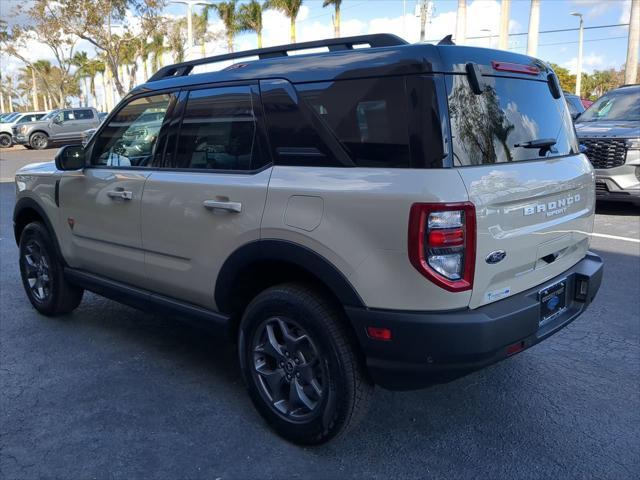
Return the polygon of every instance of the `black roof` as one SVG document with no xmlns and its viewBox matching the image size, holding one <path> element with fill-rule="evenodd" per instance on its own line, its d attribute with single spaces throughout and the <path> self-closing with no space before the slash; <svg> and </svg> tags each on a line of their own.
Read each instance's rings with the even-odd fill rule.
<svg viewBox="0 0 640 480">
<path fill-rule="evenodd" d="M 520 74 L 496 72 L 492 67 L 492 61 L 507 62 L 535 66 L 540 70 L 539 79 L 546 80 L 546 73 L 551 70 L 544 62 L 527 56 L 505 51 L 453 45 L 409 44 L 397 36 L 389 34 L 377 34 L 300 43 L 228 54 L 194 60 L 164 67 L 151 77 L 148 82 L 135 88 L 130 94 L 201 84 L 281 78 L 294 83 L 315 82 L 367 77 L 427 73 L 466 73 L 465 65 L 470 62 L 476 63 L 483 74 L 516 76 Z M 197 73 L 198 66 L 231 61 L 237 62 L 219 71 Z M 291 51 L 317 49 L 324 46 L 328 51 L 290 55 Z M 361 45 L 368 45 L 368 48 L 357 48 Z M 533 78 L 530 74 L 522 78 Z"/>
</svg>

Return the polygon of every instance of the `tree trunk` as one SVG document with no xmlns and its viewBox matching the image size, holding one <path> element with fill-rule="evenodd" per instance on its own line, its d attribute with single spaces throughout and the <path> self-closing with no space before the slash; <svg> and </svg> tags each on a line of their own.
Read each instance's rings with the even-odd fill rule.
<svg viewBox="0 0 640 480">
<path fill-rule="evenodd" d="M 257 32 L 257 36 L 258 48 L 263 48 L 262 32 L 261 30 Z"/>
<path fill-rule="evenodd" d="M 144 80 L 145 83 L 149 78 L 150 76 L 149 69 L 149 61 L 148 57 L 144 58 L 143 59 L 144 67 L 143 72 L 144 70 L 144 76 L 143 74 Z"/>
<path fill-rule="evenodd" d="M 34 112 L 39 110 L 38 93 L 36 77 L 34 68 L 32 66 L 31 68 L 32 92 L 32 98 Z"/>
<path fill-rule="evenodd" d="M 233 35 L 232 33 L 228 31 L 227 34 L 227 40 L 228 52 L 231 53 L 233 52 Z"/>
<path fill-rule="evenodd" d="M 98 104 L 95 86 L 95 75 L 94 75 L 90 77 L 90 82 L 89 87 L 90 85 L 90 91 L 93 98 L 93 105 L 97 110 L 98 108 Z"/>
<path fill-rule="evenodd" d="M 118 94 L 122 97 L 126 94 L 123 86 L 118 74 L 118 65 L 116 65 L 115 61 L 109 54 L 107 57 L 107 69 L 110 74 L 110 78 L 113 83 Z"/>
<path fill-rule="evenodd" d="M 4 96 L 2 90 L 0 90 L 0 113 L 5 113 L 4 104 Z"/>
<path fill-rule="evenodd" d="M 9 90 L 8 94 L 9 108 L 9 112 L 14 112 L 13 105 L 12 93 Z"/>
<path fill-rule="evenodd" d="M 341 14 L 340 7 L 336 6 L 335 12 L 334 25 L 334 34 L 335 38 L 339 38 L 340 36 L 340 30 Z"/>
<path fill-rule="evenodd" d="M 50 93 L 48 93 L 47 96 L 48 101 L 49 105 L 49 109 L 52 110 L 53 110 L 54 105 L 53 100 Z"/>
<path fill-rule="evenodd" d="M 129 90 L 133 89 L 137 83 L 136 79 L 138 67 L 137 58 L 136 59 L 131 67 L 130 65 L 129 74 Z"/>
<path fill-rule="evenodd" d="M 290 39 L 291 43 L 295 43 L 296 41 L 296 34 L 295 19 L 296 18 L 292 17 L 290 19 Z"/>
</svg>

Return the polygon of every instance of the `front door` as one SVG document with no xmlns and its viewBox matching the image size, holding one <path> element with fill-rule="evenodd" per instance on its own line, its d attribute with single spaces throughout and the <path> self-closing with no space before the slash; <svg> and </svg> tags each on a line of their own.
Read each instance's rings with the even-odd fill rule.
<svg viewBox="0 0 640 480">
<path fill-rule="evenodd" d="M 52 119 L 50 126 L 50 138 L 57 142 L 62 142 L 70 137 L 71 133 L 75 130 L 73 111 L 71 110 L 62 110 L 57 116 Z"/>
<path fill-rule="evenodd" d="M 61 179 L 60 196 L 61 222 L 67 237 L 64 242 L 65 258 L 71 266 L 134 285 L 142 285 L 144 278 L 144 255 L 141 244 L 140 223 L 140 212 L 144 185 L 150 173 L 149 167 L 164 116 L 172 103 L 173 97 L 170 93 L 136 98 L 122 108 L 96 136 L 86 149 L 90 164 L 81 172 L 70 172 Z M 158 113 L 156 122 L 145 122 L 142 130 L 139 123 L 150 113 Z"/>
<path fill-rule="evenodd" d="M 257 86 L 235 86 L 203 89 L 190 91 L 177 110 L 184 111 L 178 137 L 168 137 L 165 158 L 156 165 L 146 181 L 142 203 L 142 244 L 145 251 L 145 265 L 148 289 L 185 301 L 214 309 L 214 288 L 217 275 L 223 263 L 233 251 L 245 243 L 258 239 L 271 169 L 263 167 L 267 162 L 261 152 L 262 130 Z"/>
</svg>

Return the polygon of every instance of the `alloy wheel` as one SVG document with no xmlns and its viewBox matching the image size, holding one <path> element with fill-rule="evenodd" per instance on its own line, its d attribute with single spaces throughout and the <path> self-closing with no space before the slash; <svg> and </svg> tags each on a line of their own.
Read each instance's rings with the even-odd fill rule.
<svg viewBox="0 0 640 480">
<path fill-rule="evenodd" d="M 277 413 L 289 420 L 299 421 L 307 419 L 317 413 L 327 390 L 328 374 L 326 364 L 308 333 L 292 320 L 278 317 L 266 319 L 256 331 L 253 344 L 253 374 L 262 395 Z"/>
<path fill-rule="evenodd" d="M 44 149 L 47 145 L 48 141 L 46 136 L 42 134 L 34 134 L 31 139 L 31 144 L 34 148 L 39 149 Z"/>
<path fill-rule="evenodd" d="M 40 244 L 35 240 L 31 240 L 25 245 L 24 254 L 22 259 L 27 283 L 32 295 L 35 300 L 42 303 L 47 301 L 51 293 L 51 282 L 49 261 L 46 253 Z"/>
<path fill-rule="evenodd" d="M 0 135 L 0 148 L 6 148 L 11 147 L 12 143 L 11 137 L 3 134 L 4 135 Z"/>
</svg>

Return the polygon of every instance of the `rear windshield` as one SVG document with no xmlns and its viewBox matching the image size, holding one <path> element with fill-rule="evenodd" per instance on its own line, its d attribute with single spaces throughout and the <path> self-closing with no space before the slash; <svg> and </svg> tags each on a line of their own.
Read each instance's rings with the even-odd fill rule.
<svg viewBox="0 0 640 480">
<path fill-rule="evenodd" d="M 579 122 L 588 122 L 602 120 L 627 121 L 636 121 L 640 120 L 640 89 L 635 88 L 626 90 L 625 89 L 612 92 L 604 95 L 591 105 L 580 117 Z"/>
<path fill-rule="evenodd" d="M 578 151 L 572 120 L 563 99 L 554 99 L 546 82 L 500 77 L 484 77 L 486 88 L 482 94 L 476 94 L 471 90 L 466 75 L 447 75 L 447 86 L 455 166 L 479 165 L 511 162 L 567 155 Z"/>
</svg>

